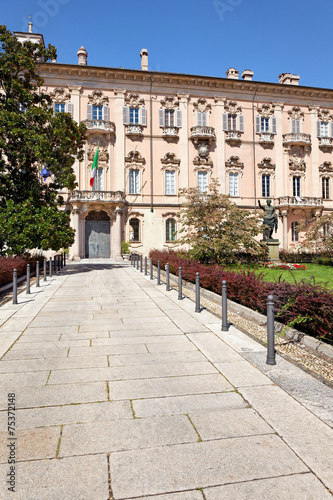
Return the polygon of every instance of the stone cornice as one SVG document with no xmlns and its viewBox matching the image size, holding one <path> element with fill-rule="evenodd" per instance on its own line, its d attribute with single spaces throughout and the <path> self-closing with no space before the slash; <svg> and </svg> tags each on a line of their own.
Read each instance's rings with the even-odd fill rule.
<svg viewBox="0 0 333 500">
<path fill-rule="evenodd" d="M 95 81 L 96 77 L 105 80 L 115 80 L 120 84 L 122 80 L 125 84 L 145 82 L 150 85 L 151 75 L 153 75 L 153 88 L 164 84 L 177 86 L 181 85 L 193 88 L 203 88 L 212 90 L 212 98 L 219 97 L 216 92 L 218 88 L 224 93 L 220 96 L 225 98 L 225 91 L 238 92 L 244 93 L 244 98 L 248 94 L 247 99 L 254 94 L 257 86 L 257 94 L 265 94 L 276 97 L 280 96 L 286 99 L 293 97 L 301 100 L 305 98 L 314 100 L 333 99 L 333 89 L 310 87 L 306 87 L 284 84 L 265 82 L 248 81 L 214 77 L 171 73 L 153 72 L 145 72 L 138 70 L 89 66 L 83 66 L 57 63 L 39 63 L 41 74 L 45 79 L 49 76 L 66 76 L 71 77 L 77 81 L 78 77 L 91 78 Z"/>
</svg>

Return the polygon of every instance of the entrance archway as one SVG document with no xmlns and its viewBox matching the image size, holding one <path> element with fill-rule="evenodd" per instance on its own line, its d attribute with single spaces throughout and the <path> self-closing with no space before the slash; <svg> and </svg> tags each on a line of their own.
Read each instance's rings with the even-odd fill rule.
<svg viewBox="0 0 333 500">
<path fill-rule="evenodd" d="M 85 219 L 85 258 L 110 258 L 110 218 L 105 211 L 90 211 Z"/>
</svg>

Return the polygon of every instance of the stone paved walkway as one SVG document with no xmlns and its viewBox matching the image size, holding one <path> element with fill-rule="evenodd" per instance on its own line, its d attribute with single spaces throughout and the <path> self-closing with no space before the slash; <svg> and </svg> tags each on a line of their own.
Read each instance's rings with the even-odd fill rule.
<svg viewBox="0 0 333 500">
<path fill-rule="evenodd" d="M 329 499 L 333 489 L 332 390 L 279 357 L 275 367 L 265 365 L 266 349 L 231 326 L 229 332 L 221 332 L 219 319 L 206 311 L 194 313 L 194 303 L 187 299 L 178 302 L 176 290 L 169 292 L 132 267 L 107 261 L 83 261 L 67 267 L 63 275 L 50 279 L 39 288 L 33 287 L 31 296 L 20 294 L 17 307 L 9 303 L 0 308 L 0 375 L 1 393 L 0 498 L 30 500 L 105 500 L 109 499 L 208 500 L 272 499 L 276 500 Z M 7 427 L 7 394 L 16 393 L 16 441 L 9 437 Z M 10 443 L 14 443 L 17 462 L 15 466 L 15 493 L 8 491 Z"/>
</svg>

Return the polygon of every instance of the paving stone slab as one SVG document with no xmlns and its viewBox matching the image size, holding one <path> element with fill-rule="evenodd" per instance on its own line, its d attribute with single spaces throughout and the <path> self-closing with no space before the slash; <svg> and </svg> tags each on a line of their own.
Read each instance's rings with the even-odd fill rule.
<svg viewBox="0 0 333 500">
<path fill-rule="evenodd" d="M 49 371 L 36 371 L 38 372 L 18 373 L 4 373 L 0 374 L 0 388 L 4 389 L 14 387 L 37 386 L 44 386 L 46 383 L 49 375 Z"/>
<path fill-rule="evenodd" d="M 243 483 L 230 484 L 213 488 L 205 488 L 204 492 L 206 500 L 219 500 L 223 499 L 234 500 L 265 500 L 269 499 L 280 500 L 331 500 L 332 496 L 317 478 L 311 473 L 288 475 L 281 477 L 257 480 Z"/>
<path fill-rule="evenodd" d="M 160 495 L 156 496 L 155 495 L 147 497 L 146 496 L 142 497 L 140 497 L 140 500 L 194 500 L 204 500 L 204 498 L 201 492 L 199 491 L 192 490 L 190 491 L 179 493 L 173 493 L 164 495 Z"/>
<path fill-rule="evenodd" d="M 265 435 L 196 443 L 194 444 L 176 445 L 166 448 L 155 448 L 116 453 L 111 453 L 110 458 L 113 496 L 115 500 L 134 496 L 159 494 L 196 488 L 201 488 L 228 483 L 244 481 L 280 476 L 286 474 L 308 472 L 308 469 L 279 437 L 275 435 Z"/>
<path fill-rule="evenodd" d="M 48 381 L 48 385 L 95 381 L 102 380 L 127 380 L 146 379 L 168 377 L 177 377 L 185 375 L 201 375 L 205 374 L 218 373 L 215 367 L 205 360 L 205 362 L 181 363 L 150 365 L 137 365 L 129 367 L 125 366 L 120 367 L 94 368 L 66 370 L 53 370 Z M 1 374 L 0 376 L 0 385 L 1 383 Z"/>
<path fill-rule="evenodd" d="M 287 394 L 281 388 L 274 386 L 263 386 L 261 387 L 248 387 L 240 388 L 240 391 L 249 402 L 272 427 L 282 436 L 284 440 L 318 477 L 322 480 L 325 485 L 333 491 L 333 476 L 332 472 L 333 456 L 333 430 Z"/>
<path fill-rule="evenodd" d="M 145 328 L 135 329 L 131 330 L 125 327 L 121 330 L 117 329 L 118 330 L 110 330 L 110 338 L 116 338 L 125 337 L 125 338 L 141 336 L 152 336 L 154 337 L 159 336 L 184 335 L 182 331 L 173 325 L 165 327 L 161 324 L 158 328 L 147 325 Z"/>
<path fill-rule="evenodd" d="M 60 427 L 53 426 L 55 427 L 41 427 L 37 429 L 27 429 L 21 430 L 19 429 L 15 431 L 15 441 L 10 440 L 7 432 L 0 432 L 0 464 L 8 463 L 9 451 L 8 445 L 12 442 L 15 443 L 16 453 L 16 460 L 19 461 L 52 458 L 56 457 L 58 443 L 60 436 Z"/>
<path fill-rule="evenodd" d="M 97 429 L 95 423 L 90 423 L 64 426 L 62 436 L 59 456 L 85 455 L 88 454 L 149 448 L 157 446 L 162 446 L 181 443 L 198 442 L 198 436 L 188 418 L 185 416 L 177 415 L 179 416 L 167 416 L 142 419 L 122 420 L 118 420 L 107 422 L 100 422 Z"/>
<path fill-rule="evenodd" d="M 67 357 L 69 348 L 44 349 L 32 350 L 19 349 L 15 349 L 15 344 L 5 355 L 2 359 L 6 360 L 27 360 L 35 358 L 40 358 L 42 359 L 50 357 L 53 358 L 57 357 L 62 358 Z M 76 349 L 81 349 L 80 347 Z"/>
<path fill-rule="evenodd" d="M 49 426 L 71 424 L 75 424 L 87 422 L 100 422 L 121 419 L 133 419 L 133 413 L 129 401 L 105 401 L 107 402 L 87 403 L 77 404 L 38 408 L 17 410 L 17 425 L 18 429 L 31 428 L 43 426 Z"/>
<path fill-rule="evenodd" d="M 15 498 L 22 500 L 59 500 L 77 500 L 82 499 L 86 500 L 109 499 L 108 470 L 107 458 L 106 455 L 95 455 L 93 456 L 75 457 L 42 461 L 36 461 L 20 463 L 17 468 L 18 475 L 16 487 L 16 493 Z M 2 482 L 1 486 L 0 495 L 0 500 L 8 500 L 9 496 L 5 479 L 9 464 L 0 466 L 0 474 Z"/>
<path fill-rule="evenodd" d="M 262 345 L 241 332 L 236 328 L 232 326 L 229 326 L 229 332 L 223 332 L 215 325 L 209 325 L 210 329 L 220 337 L 223 341 L 229 345 L 238 352 L 241 353 L 246 352 L 267 351 L 267 348 Z"/>
<path fill-rule="evenodd" d="M 247 407 L 247 404 L 241 396 L 233 391 L 229 393 L 220 393 L 169 397 L 150 399 L 134 400 L 132 403 L 137 418 L 152 416 L 178 414 L 187 414 L 193 412 L 201 412 L 217 410 L 227 410 Z"/>
<path fill-rule="evenodd" d="M 112 381 L 109 383 L 111 400 L 128 399 L 151 398 L 184 395 L 215 393 L 234 390 L 234 388 L 227 382 L 225 378 L 218 374 L 201 375 L 185 376 L 139 380 L 123 381 Z"/>
<path fill-rule="evenodd" d="M 117 345 L 124 344 L 122 345 L 131 344 L 160 343 L 166 343 L 175 341 L 175 335 L 169 335 L 163 334 L 165 335 L 155 336 L 154 335 L 148 336 L 131 336 L 104 338 L 92 339 L 92 346 L 111 345 Z M 184 337 L 179 337 L 182 339 Z"/>
<path fill-rule="evenodd" d="M 96 355 L 100 356 L 102 355 L 125 354 L 147 353 L 148 352 L 147 348 L 145 344 L 136 344 L 134 345 L 124 345 L 102 346 L 80 347 L 71 347 L 69 353 L 69 357 L 80 356 L 91 356 Z"/>
<path fill-rule="evenodd" d="M 214 364 L 219 371 L 228 379 L 230 383 L 236 387 L 240 387 L 273 384 L 273 383 L 269 378 L 256 368 L 247 361 L 242 360 L 240 361 L 236 361 L 220 363 L 220 362 Z"/>
<path fill-rule="evenodd" d="M 186 335 L 208 359 L 213 362 L 239 361 L 243 360 L 242 356 L 211 332 L 205 333 L 197 333 Z"/>
<path fill-rule="evenodd" d="M 68 333 L 68 334 L 73 333 L 77 333 L 78 331 L 78 326 L 66 326 L 58 327 L 49 326 L 45 328 L 46 327 L 34 327 L 30 326 L 24 331 L 25 335 L 31 334 L 35 335 L 56 334 L 58 335 Z"/>
<path fill-rule="evenodd" d="M 23 360 L 14 360 L 10 361 L 0 360 L 0 373 L 34 372 L 36 371 L 51 370 L 68 370 L 76 368 L 101 367 L 108 367 L 108 360 L 106 355 L 104 356 L 90 356 L 82 357 L 74 356 L 71 358 L 67 357 L 61 358 L 50 358 L 42 359 L 38 358 Z"/>
<path fill-rule="evenodd" d="M 12 392 L 16 394 L 16 408 L 30 408 L 44 406 L 71 404 L 90 402 L 104 401 L 108 401 L 106 384 L 103 382 L 93 382 L 84 384 L 67 384 L 63 386 L 56 385 L 50 386 L 28 387 L 23 388 L 14 386 L 5 391 L 1 390 L 0 410 L 7 409 L 7 397 L 8 391 Z"/>
<path fill-rule="evenodd" d="M 42 340 L 37 342 L 33 341 L 29 342 L 22 342 L 18 341 L 12 349 L 16 351 L 22 350 L 29 350 L 34 351 L 40 349 L 58 349 L 72 347 L 90 347 L 90 339 L 76 339 L 74 340 Z"/>
<path fill-rule="evenodd" d="M 151 353 L 131 355 L 114 355 L 108 356 L 109 364 L 111 366 L 126 366 L 145 365 L 149 365 L 171 363 L 181 363 L 202 362 L 207 360 L 199 351 L 187 351 L 183 352 L 179 351 L 177 352 L 155 353 Z M 0 372 L 1 370 L 1 361 L 0 363 Z"/>
<path fill-rule="evenodd" d="M 275 431 L 252 409 L 250 408 L 225 411 L 210 411 L 203 413 L 190 413 L 190 418 L 194 425 L 202 440 L 220 439 L 272 433 Z"/>
<path fill-rule="evenodd" d="M 147 348 L 150 353 L 167 352 L 180 351 L 184 352 L 185 351 L 195 351 L 198 349 L 193 344 L 186 339 L 178 339 L 183 341 L 180 341 L 182 342 L 177 341 L 165 343 L 146 343 Z"/>
</svg>

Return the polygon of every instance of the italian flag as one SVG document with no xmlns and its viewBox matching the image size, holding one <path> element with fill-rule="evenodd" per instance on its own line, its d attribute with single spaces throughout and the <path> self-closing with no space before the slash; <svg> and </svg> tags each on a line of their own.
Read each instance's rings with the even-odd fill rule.
<svg viewBox="0 0 333 500">
<path fill-rule="evenodd" d="M 93 187 L 93 185 L 96 173 L 98 166 L 98 152 L 99 146 L 97 146 L 97 148 L 93 162 L 91 172 L 90 182 L 90 186 Z"/>
</svg>

